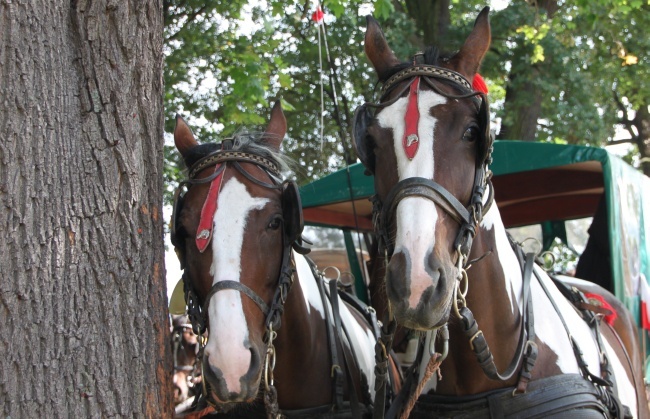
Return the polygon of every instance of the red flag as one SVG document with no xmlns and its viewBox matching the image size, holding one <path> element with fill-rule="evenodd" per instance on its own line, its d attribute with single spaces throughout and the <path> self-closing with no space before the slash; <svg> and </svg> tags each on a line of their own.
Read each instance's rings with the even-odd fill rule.
<svg viewBox="0 0 650 419">
<path fill-rule="evenodd" d="M 323 19 L 324 15 L 324 13 L 319 5 L 317 9 L 312 15 L 312 20 L 316 22 L 316 23 L 320 23 Z"/>
</svg>

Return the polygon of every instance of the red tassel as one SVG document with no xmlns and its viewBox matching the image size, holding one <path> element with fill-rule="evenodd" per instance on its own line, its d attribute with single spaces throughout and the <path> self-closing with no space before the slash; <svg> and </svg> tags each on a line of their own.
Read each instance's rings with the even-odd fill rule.
<svg viewBox="0 0 650 419">
<path fill-rule="evenodd" d="M 488 94 L 488 88 L 484 80 L 481 75 L 477 73 L 474 77 L 472 84 L 473 89 L 476 91 L 482 92 L 486 94 Z"/>
</svg>

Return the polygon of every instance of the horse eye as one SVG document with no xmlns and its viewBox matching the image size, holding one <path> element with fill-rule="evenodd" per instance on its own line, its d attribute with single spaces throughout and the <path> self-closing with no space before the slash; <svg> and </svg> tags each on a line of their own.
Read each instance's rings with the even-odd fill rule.
<svg viewBox="0 0 650 419">
<path fill-rule="evenodd" d="M 473 126 L 472 126 L 465 131 L 462 138 L 465 141 L 472 142 L 476 140 L 478 136 L 478 131 L 477 127 Z"/>
<path fill-rule="evenodd" d="M 279 216 L 274 216 L 267 226 L 267 228 L 272 229 L 270 230 L 275 230 L 279 229 L 282 223 L 282 218 Z"/>
</svg>

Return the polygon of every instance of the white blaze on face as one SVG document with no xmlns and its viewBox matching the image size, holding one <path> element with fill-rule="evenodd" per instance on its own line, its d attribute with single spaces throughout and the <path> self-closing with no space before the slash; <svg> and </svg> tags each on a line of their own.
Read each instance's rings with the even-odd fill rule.
<svg viewBox="0 0 650 419">
<path fill-rule="evenodd" d="M 407 249 L 410 259 L 411 295 L 409 299 L 409 305 L 414 308 L 419 301 L 422 292 L 431 285 L 430 275 L 425 267 L 425 260 L 435 244 L 435 228 L 438 217 L 436 208 L 433 202 L 425 198 L 408 197 L 402 200 L 399 204 L 396 211 L 396 227 L 395 254 L 402 249 Z M 419 112 L 418 135 L 420 144 L 417 153 L 411 161 L 407 157 L 402 144 L 402 140 L 405 128 L 405 117 L 408 101 L 407 97 L 401 98 L 393 104 L 387 107 L 377 114 L 377 120 L 382 128 L 392 129 L 393 133 L 394 149 L 397 161 L 398 176 L 400 181 L 412 177 L 420 177 L 433 180 L 434 170 L 434 157 L 433 153 L 434 131 L 437 120 L 429 114 L 432 107 L 446 103 L 448 99 L 432 91 L 420 91 L 418 105 Z"/>
<path fill-rule="evenodd" d="M 251 360 L 250 350 L 246 347 L 249 337 L 247 325 L 243 310 L 241 293 L 234 290 L 222 290 L 213 295 L 209 304 L 209 335 L 211 336 L 205 349 L 210 364 L 220 369 L 229 391 L 240 393 L 240 378 L 248 372 Z M 212 244 L 213 262 L 210 272 L 213 276 L 213 285 L 222 280 L 240 281 L 242 244 L 248 215 L 251 211 L 262 209 L 269 199 L 251 197 L 244 185 L 232 177 L 222 188 L 218 200 L 218 207 L 214 217 L 214 224 Z"/>
</svg>

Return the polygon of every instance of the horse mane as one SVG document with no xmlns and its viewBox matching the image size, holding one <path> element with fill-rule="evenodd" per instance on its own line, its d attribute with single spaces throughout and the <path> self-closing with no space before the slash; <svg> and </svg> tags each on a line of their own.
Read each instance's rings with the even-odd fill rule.
<svg viewBox="0 0 650 419">
<path fill-rule="evenodd" d="M 423 52 L 424 64 L 429 65 L 438 65 L 443 62 L 447 62 L 452 54 L 442 54 L 439 48 L 435 46 L 427 46 Z M 385 75 L 378 82 L 384 83 L 392 76 L 398 72 L 410 67 L 413 66 L 412 61 L 406 61 L 398 64 L 386 71 Z"/>
<path fill-rule="evenodd" d="M 243 130 L 233 136 L 233 141 L 232 150 L 258 155 L 271 161 L 277 165 L 282 172 L 289 171 L 293 161 L 286 155 L 275 149 L 267 142 L 269 135 L 261 132 L 250 132 Z M 221 143 L 207 143 L 205 144 L 200 144 L 190 149 L 184 157 L 184 164 L 189 168 L 199 160 L 209 154 L 218 151 L 221 147 Z"/>
</svg>

